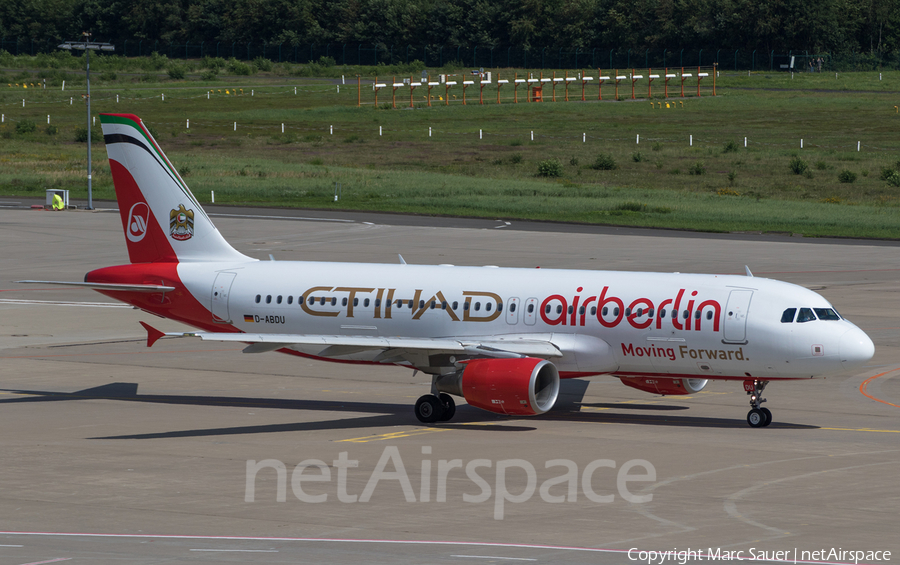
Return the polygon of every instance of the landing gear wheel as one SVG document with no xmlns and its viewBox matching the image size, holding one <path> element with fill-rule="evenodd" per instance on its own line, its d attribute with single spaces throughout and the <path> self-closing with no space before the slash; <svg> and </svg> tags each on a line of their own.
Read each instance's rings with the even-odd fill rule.
<svg viewBox="0 0 900 565">
<path fill-rule="evenodd" d="M 423 396 L 418 399 L 415 405 L 415 416 L 423 423 L 434 423 L 441 419 L 445 411 L 444 407 L 440 400 L 434 395 L 429 394 Z"/>
<path fill-rule="evenodd" d="M 448 421 L 452 419 L 455 414 L 456 408 L 455 403 L 452 397 L 446 393 L 442 393 L 438 396 L 440 400 L 443 405 L 444 410 L 442 415 L 439 419 L 439 421 Z"/>
<path fill-rule="evenodd" d="M 767 401 L 761 396 L 769 381 L 755 380 L 744 380 L 744 389 L 750 397 L 750 401 L 751 409 L 747 416 L 747 421 L 750 426 L 756 428 L 768 426 L 772 421 L 772 413 L 766 408 L 762 408 L 761 404 Z"/>
<path fill-rule="evenodd" d="M 749 411 L 747 417 L 747 421 L 750 426 L 754 428 L 765 427 L 767 419 L 765 413 L 760 409 L 754 408 Z"/>
</svg>

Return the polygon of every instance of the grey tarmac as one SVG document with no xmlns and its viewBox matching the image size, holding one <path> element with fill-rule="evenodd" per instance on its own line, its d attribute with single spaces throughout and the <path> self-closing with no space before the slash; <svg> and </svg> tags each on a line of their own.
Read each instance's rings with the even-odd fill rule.
<svg viewBox="0 0 900 565">
<path fill-rule="evenodd" d="M 877 354 L 863 370 L 844 378 L 771 384 L 765 392 L 775 419 L 770 428 L 752 429 L 744 422 L 749 403 L 739 383 L 712 382 L 702 393 L 686 397 L 659 397 L 632 390 L 611 377 L 566 381 L 559 407 L 539 418 L 506 418 L 461 405 L 452 423 L 422 427 L 411 412 L 416 398 L 429 390 L 429 379 L 401 368 L 330 364 L 276 354 L 241 354 L 242 346 L 166 339 L 147 349 L 140 319 L 168 332 L 186 327 L 141 313 L 91 291 L 13 284 L 20 279 L 80 281 L 88 270 L 127 262 L 120 218 L 113 210 L 52 212 L 27 210 L 8 202 L 0 210 L 0 431 L 0 564 L 72 563 L 640 563 L 638 550 L 702 552 L 695 561 L 712 561 L 709 550 L 766 558 L 824 550 L 890 551 L 897 560 L 900 492 L 900 321 L 897 314 L 900 247 L 895 243 L 744 234 L 716 235 L 504 221 L 209 207 L 218 228 L 240 251 L 261 259 L 396 262 L 398 252 L 410 263 L 714 273 L 752 273 L 815 288 L 874 339 Z M 382 456 L 396 452 L 412 487 L 413 503 L 398 479 L 380 480 L 368 502 L 341 502 L 337 478 L 341 453 L 359 465 L 346 470 L 346 496 L 362 494 Z M 447 474 L 445 501 L 438 501 L 437 466 L 457 458 L 465 465 L 482 458 L 492 465 L 477 470 L 492 492 L 484 502 L 463 501 L 483 490 L 459 467 Z M 642 459 L 655 469 L 655 480 L 629 482 L 629 493 L 653 498 L 644 504 L 626 501 L 616 479 L 624 465 Z M 294 481 L 298 463 L 318 459 L 330 467 L 331 482 L 300 480 L 300 493 L 328 495 L 323 503 L 300 501 Z M 502 477 L 511 499 L 528 489 L 526 465 L 536 469 L 536 492 L 522 502 L 505 501 L 502 519 L 496 519 L 499 463 L 517 460 Z M 282 462 L 286 470 L 285 499 L 278 502 L 278 472 L 268 467 L 256 474 L 254 500 L 247 502 L 247 464 L 265 460 Z M 561 475 L 560 467 L 545 468 L 553 460 L 570 460 L 578 470 L 574 498 L 564 485 L 546 485 L 554 503 L 538 494 L 545 481 Z M 591 501 L 590 494 L 612 496 L 612 502 Z M 593 465 L 586 492 L 582 474 Z"/>
</svg>

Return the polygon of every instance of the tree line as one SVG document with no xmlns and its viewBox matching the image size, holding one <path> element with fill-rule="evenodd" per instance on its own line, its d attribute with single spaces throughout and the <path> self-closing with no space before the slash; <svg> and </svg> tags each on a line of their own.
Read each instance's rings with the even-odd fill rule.
<svg viewBox="0 0 900 565">
<path fill-rule="evenodd" d="M 895 0 L 609 0 L 33 0 L 0 0 L 0 34 L 8 44 L 9 39 L 35 41 L 44 46 L 80 37 L 83 31 L 92 31 L 94 39 L 115 42 L 143 40 L 176 43 L 205 41 L 269 43 L 290 46 L 335 43 L 369 44 L 376 46 L 438 45 L 500 47 L 586 49 L 604 47 L 644 49 L 713 48 L 770 51 L 805 50 L 811 52 L 890 54 L 900 50 L 900 3 Z"/>
</svg>

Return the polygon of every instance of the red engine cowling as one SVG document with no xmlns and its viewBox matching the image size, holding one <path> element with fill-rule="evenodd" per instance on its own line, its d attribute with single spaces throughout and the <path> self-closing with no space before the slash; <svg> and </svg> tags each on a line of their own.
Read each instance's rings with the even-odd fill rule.
<svg viewBox="0 0 900 565">
<path fill-rule="evenodd" d="M 647 377 L 620 377 L 621 381 L 628 386 L 646 392 L 663 395 L 686 395 L 696 393 L 702 390 L 707 385 L 708 379 L 693 379 L 671 378 Z"/>
<path fill-rule="evenodd" d="M 463 371 L 461 379 L 461 392 L 468 404 L 491 412 L 512 415 L 533 415 L 542 414 L 551 409 L 556 402 L 560 387 L 558 370 L 553 364 L 545 360 L 534 358 L 518 358 L 514 359 L 482 359 L 469 362 Z"/>
</svg>

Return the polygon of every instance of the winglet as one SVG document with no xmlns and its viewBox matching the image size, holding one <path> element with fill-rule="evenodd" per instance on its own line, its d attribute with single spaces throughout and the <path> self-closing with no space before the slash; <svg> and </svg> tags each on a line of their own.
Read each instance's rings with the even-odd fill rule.
<svg viewBox="0 0 900 565">
<path fill-rule="evenodd" d="M 753 275 L 749 268 L 749 266 L 745 265 L 746 276 L 751 277 L 753 277 Z"/>
<path fill-rule="evenodd" d="M 147 348 L 152 347 L 155 342 L 166 334 L 154 328 L 141 320 L 140 324 L 144 327 L 148 334 L 147 339 Z"/>
</svg>

